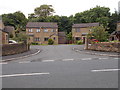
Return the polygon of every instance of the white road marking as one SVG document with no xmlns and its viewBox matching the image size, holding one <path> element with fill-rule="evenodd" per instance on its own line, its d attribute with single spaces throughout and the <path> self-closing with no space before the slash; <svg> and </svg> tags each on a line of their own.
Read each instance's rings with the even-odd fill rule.
<svg viewBox="0 0 120 90">
<path fill-rule="evenodd" d="M 119 60 L 120 58 L 113 58 Z"/>
<path fill-rule="evenodd" d="M 61 61 L 73 61 L 75 59 L 64 59 Z"/>
<path fill-rule="evenodd" d="M 42 62 L 54 62 L 56 60 L 42 60 Z"/>
<path fill-rule="evenodd" d="M 6 62 L 2 63 L 4 62 L 0 63 L 1 64 L 9 64 Z"/>
<path fill-rule="evenodd" d="M 107 59 L 109 58 L 99 58 L 100 60 Z"/>
<path fill-rule="evenodd" d="M 48 73 L 32 73 L 22 74 L 18 74 L 6 75 L 0 75 L 0 78 L 10 77 L 14 77 L 23 76 L 27 76 L 40 75 L 47 75 L 51 73 L 46 72 Z"/>
<path fill-rule="evenodd" d="M 115 71 L 119 71 L 120 69 L 102 69 L 100 70 L 90 70 L 93 72 L 106 72 Z"/>
<path fill-rule="evenodd" d="M 92 58 L 82 58 L 82 60 L 92 60 Z"/>
<path fill-rule="evenodd" d="M 21 63 L 30 63 L 30 61 L 24 61 L 22 62 L 18 62 Z"/>
<path fill-rule="evenodd" d="M 76 50 L 77 53 L 79 50 Z"/>
</svg>

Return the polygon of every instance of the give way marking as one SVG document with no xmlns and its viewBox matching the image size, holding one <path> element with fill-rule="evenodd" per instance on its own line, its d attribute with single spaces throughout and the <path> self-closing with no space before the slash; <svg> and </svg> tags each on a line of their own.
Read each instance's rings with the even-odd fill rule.
<svg viewBox="0 0 120 90">
<path fill-rule="evenodd" d="M 27 76 L 40 75 L 47 75 L 51 73 L 47 72 L 45 73 L 33 73 L 21 74 L 17 74 L 5 75 L 0 75 L 0 78 L 13 77 L 26 76 Z"/>
<path fill-rule="evenodd" d="M 110 72 L 115 71 L 119 71 L 120 69 L 102 69 L 100 70 L 91 70 L 91 72 Z"/>
</svg>

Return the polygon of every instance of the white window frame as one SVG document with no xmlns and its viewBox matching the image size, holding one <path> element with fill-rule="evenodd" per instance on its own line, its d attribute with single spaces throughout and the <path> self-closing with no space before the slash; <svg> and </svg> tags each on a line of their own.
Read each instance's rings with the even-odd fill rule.
<svg viewBox="0 0 120 90">
<path fill-rule="evenodd" d="M 51 32 L 56 32 L 56 29 L 51 29 Z"/>
<path fill-rule="evenodd" d="M 80 32 L 80 28 L 76 28 L 76 32 Z"/>
<path fill-rule="evenodd" d="M 28 32 L 33 32 L 33 29 L 28 29 Z"/>
<path fill-rule="evenodd" d="M 36 31 L 37 33 L 41 31 L 40 29 L 36 29 Z"/>
<path fill-rule="evenodd" d="M 44 32 L 48 32 L 48 29 L 44 29 Z"/>
<path fill-rule="evenodd" d="M 41 38 L 37 37 L 36 36 L 35 41 L 40 41 L 40 39 Z"/>
</svg>

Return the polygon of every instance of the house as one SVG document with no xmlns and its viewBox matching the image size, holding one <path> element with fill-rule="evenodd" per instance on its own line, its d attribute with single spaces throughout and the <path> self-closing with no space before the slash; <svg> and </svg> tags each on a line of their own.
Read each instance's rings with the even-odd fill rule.
<svg viewBox="0 0 120 90">
<path fill-rule="evenodd" d="M 117 22 L 117 28 L 115 32 L 114 30 L 113 34 L 112 32 L 110 36 L 110 41 L 118 40 L 118 38 L 120 42 L 120 21 Z"/>
<path fill-rule="evenodd" d="M 66 33 L 64 32 L 58 32 L 58 43 L 61 44 L 66 44 L 67 40 L 66 37 Z"/>
<path fill-rule="evenodd" d="M 5 27 L 1 19 L 0 21 L 0 35 L 1 33 L 0 37 L 1 36 L 0 40 L 0 44 L 8 44 L 9 38 L 9 34 L 5 29 Z"/>
<path fill-rule="evenodd" d="M 83 40 L 83 42 L 85 42 L 85 38 L 86 36 L 90 31 L 92 27 L 99 26 L 99 23 L 82 23 L 80 24 L 74 24 L 72 27 L 72 36 L 75 42 L 79 40 Z"/>
<path fill-rule="evenodd" d="M 29 43 L 35 43 L 44 44 L 48 44 L 48 39 L 53 39 L 54 40 L 54 44 L 58 44 L 58 27 L 57 23 L 45 22 L 28 22 L 26 26 L 26 34 L 29 35 L 30 39 L 29 37 Z"/>
<path fill-rule="evenodd" d="M 9 33 L 10 37 L 10 38 L 15 37 L 15 28 L 12 26 L 5 26 L 5 31 L 7 31 Z"/>
</svg>

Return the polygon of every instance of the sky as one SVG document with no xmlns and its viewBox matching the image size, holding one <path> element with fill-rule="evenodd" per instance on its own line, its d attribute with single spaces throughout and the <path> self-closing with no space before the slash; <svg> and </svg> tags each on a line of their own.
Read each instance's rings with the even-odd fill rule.
<svg viewBox="0 0 120 90">
<path fill-rule="evenodd" d="M 118 3 L 120 0 L 0 0 L 1 4 L 0 2 L 0 15 L 2 14 L 13 13 L 17 11 L 19 11 L 23 12 L 26 16 L 27 18 L 28 14 L 33 13 L 35 8 L 40 6 L 41 5 L 45 4 L 52 5 L 55 11 L 54 15 L 64 16 L 68 16 L 73 15 L 76 13 L 85 11 L 86 10 L 90 10 L 88 9 L 96 7 L 96 5 L 108 7 L 112 10 L 109 11 L 113 13 L 116 10 L 114 9 L 118 10 Z"/>
</svg>

